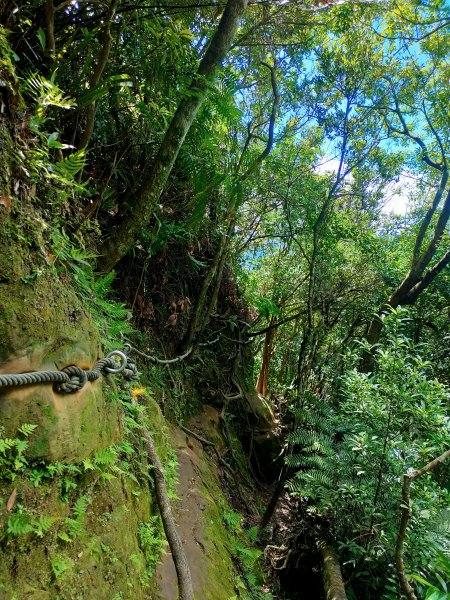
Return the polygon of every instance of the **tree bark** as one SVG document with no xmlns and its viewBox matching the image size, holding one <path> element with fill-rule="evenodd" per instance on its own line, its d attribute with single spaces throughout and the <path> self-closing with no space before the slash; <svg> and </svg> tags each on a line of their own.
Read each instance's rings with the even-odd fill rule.
<svg viewBox="0 0 450 600">
<path fill-rule="evenodd" d="M 267 395 L 268 384 L 268 380 L 270 361 L 272 354 L 272 348 L 274 335 L 276 330 L 272 328 L 267 331 L 265 336 L 261 368 L 256 386 L 256 391 L 263 396 Z M 272 324 L 273 320 L 272 318 L 268 326 Z"/>
<path fill-rule="evenodd" d="M 325 541 L 321 540 L 317 544 L 322 560 L 322 567 L 324 582 L 324 586 L 327 600 L 347 600 L 343 579 L 337 554 Z"/>
<path fill-rule="evenodd" d="M 91 75 L 89 82 L 89 90 L 92 90 L 99 82 L 108 61 L 109 57 L 112 39 L 111 32 L 111 24 L 115 14 L 118 0 L 112 0 L 110 4 L 105 18 L 105 22 L 103 27 L 102 44 L 102 48 L 96 65 Z M 85 127 L 78 145 L 79 150 L 85 149 L 88 145 L 93 133 L 94 128 L 96 105 L 95 100 L 88 104 L 86 111 L 86 122 Z"/>
<path fill-rule="evenodd" d="M 185 98 L 181 101 L 174 115 L 151 167 L 145 173 L 143 181 L 136 193 L 132 194 L 121 223 L 101 246 L 99 250 L 98 270 L 102 272 L 110 271 L 121 258 L 126 255 L 137 239 L 142 226 L 149 222 L 152 212 L 160 197 L 187 134 L 207 93 L 208 82 L 212 79 L 230 47 L 236 34 L 239 22 L 245 11 L 248 0 L 229 0 L 223 14 L 217 30 L 199 66 L 197 73 L 192 81 Z"/>
<path fill-rule="evenodd" d="M 202 327 L 205 321 L 205 309 L 208 291 L 219 269 L 222 257 L 227 250 L 229 237 L 232 227 L 231 223 L 226 232 L 221 236 L 217 250 L 209 267 L 199 293 L 196 299 L 194 307 L 191 315 L 186 333 L 181 343 L 181 350 L 184 350 L 192 346 L 195 336 Z"/>
</svg>

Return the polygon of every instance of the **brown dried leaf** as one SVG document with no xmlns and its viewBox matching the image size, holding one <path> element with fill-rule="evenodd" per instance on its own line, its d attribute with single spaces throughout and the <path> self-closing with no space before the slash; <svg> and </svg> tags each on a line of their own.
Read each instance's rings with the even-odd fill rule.
<svg viewBox="0 0 450 600">
<path fill-rule="evenodd" d="M 15 487 L 9 498 L 6 505 L 7 510 L 10 512 L 12 511 L 15 505 L 17 497 L 17 490 Z"/>
<path fill-rule="evenodd" d="M 4 209 L 9 210 L 11 207 L 11 199 L 8 195 L 1 193 L 0 194 L 0 206 L 6 208 Z"/>
<path fill-rule="evenodd" d="M 170 315 L 167 321 L 167 326 L 172 326 L 172 327 L 176 325 L 178 317 L 178 315 L 179 314 L 175 313 L 171 315 Z"/>
</svg>

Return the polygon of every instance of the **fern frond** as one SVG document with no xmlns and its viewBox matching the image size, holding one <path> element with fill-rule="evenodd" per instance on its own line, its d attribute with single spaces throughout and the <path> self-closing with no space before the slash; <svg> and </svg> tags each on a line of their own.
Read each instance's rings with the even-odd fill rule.
<svg viewBox="0 0 450 600">
<path fill-rule="evenodd" d="M 33 424 L 26 424 L 28 423 L 21 425 L 18 430 L 18 432 L 22 433 L 23 435 L 27 437 L 28 436 L 37 428 L 37 425 Z"/>
<path fill-rule="evenodd" d="M 307 456 L 300 454 L 295 455 L 291 455 L 286 458 L 286 465 L 292 468 L 307 469 L 320 469 L 325 471 L 332 470 L 332 464 L 330 460 L 322 456 L 316 455 L 311 456 Z"/>
<path fill-rule="evenodd" d="M 320 451 L 321 446 L 329 448 L 332 443 L 330 436 L 324 433 L 313 430 L 297 429 L 289 435 L 288 440 L 293 444 L 297 444 L 303 447 L 311 447 Z"/>
<path fill-rule="evenodd" d="M 84 167 L 86 163 L 86 160 L 84 150 L 80 150 L 71 154 L 62 160 L 53 165 L 53 169 L 57 175 L 64 180 L 72 184 L 75 177 Z"/>
</svg>

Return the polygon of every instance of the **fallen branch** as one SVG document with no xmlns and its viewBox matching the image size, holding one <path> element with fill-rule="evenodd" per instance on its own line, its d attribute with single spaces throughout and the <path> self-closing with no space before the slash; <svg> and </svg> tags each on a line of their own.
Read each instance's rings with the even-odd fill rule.
<svg viewBox="0 0 450 600">
<path fill-rule="evenodd" d="M 193 348 L 191 347 L 183 354 L 172 359 L 161 359 L 151 355 L 149 355 L 141 351 L 127 343 L 126 346 L 129 350 L 134 352 L 140 356 L 154 363 L 167 365 L 172 364 L 183 361 L 185 359 L 193 352 Z"/>
<path fill-rule="evenodd" d="M 166 484 L 162 466 L 151 435 L 145 427 L 141 426 L 141 434 L 144 440 L 145 448 L 153 468 L 156 497 L 165 533 L 171 552 L 178 579 L 179 600 L 194 600 L 194 596 L 191 575 L 189 566 L 182 542 L 178 533 L 168 497 Z M 137 406 L 137 402 L 130 393 L 132 406 Z"/>
<path fill-rule="evenodd" d="M 181 355 L 171 359 L 161 359 L 155 356 L 151 355 L 145 353 L 128 343 L 124 346 L 128 348 L 128 352 L 134 352 L 140 356 L 156 364 L 160 364 L 167 365 L 174 364 L 180 362 L 184 360 L 192 354 L 194 348 L 192 346 L 189 348 Z M 218 342 L 220 338 L 216 338 L 206 342 L 199 343 L 198 346 L 209 346 L 214 344 Z"/>
<path fill-rule="evenodd" d="M 396 542 L 395 557 L 397 573 L 398 578 L 403 591 L 409 600 L 417 600 L 417 597 L 405 574 L 403 555 L 403 548 L 406 535 L 408 522 L 411 515 L 410 502 L 410 488 L 412 481 L 430 472 L 440 463 L 450 456 L 450 450 L 448 450 L 426 465 L 421 469 L 410 472 L 403 475 L 402 500 L 402 511 L 401 520 Z"/>
<path fill-rule="evenodd" d="M 198 440 L 198 441 L 204 445 L 208 446 L 215 447 L 215 444 L 199 435 L 187 428 L 182 425 L 179 425 L 179 428 L 189 435 L 193 437 Z"/>
<path fill-rule="evenodd" d="M 347 600 L 346 594 L 338 557 L 334 549 L 323 540 L 318 540 L 317 546 L 322 559 L 322 569 L 324 581 L 324 586 L 327 600 Z"/>
</svg>

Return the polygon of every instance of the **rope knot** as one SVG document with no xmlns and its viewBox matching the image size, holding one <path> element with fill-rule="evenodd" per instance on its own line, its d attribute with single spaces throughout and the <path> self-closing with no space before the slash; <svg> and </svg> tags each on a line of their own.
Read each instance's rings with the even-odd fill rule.
<svg viewBox="0 0 450 600">
<path fill-rule="evenodd" d="M 73 393 L 78 391 L 82 389 L 86 383 L 88 379 L 86 371 L 76 366 L 72 365 L 61 370 L 67 377 L 67 381 L 61 383 L 56 386 L 57 391 L 61 393 Z"/>
<path fill-rule="evenodd" d="M 126 367 L 123 372 L 123 376 L 128 380 L 131 381 L 138 378 L 139 377 L 139 373 L 136 364 L 132 360 L 128 358 L 128 362 Z"/>
</svg>

